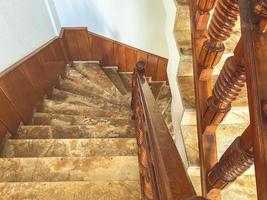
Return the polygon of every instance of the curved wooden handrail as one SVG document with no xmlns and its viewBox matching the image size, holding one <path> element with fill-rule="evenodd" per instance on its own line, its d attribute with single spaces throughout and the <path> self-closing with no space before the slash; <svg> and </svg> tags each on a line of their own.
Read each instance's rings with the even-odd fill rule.
<svg viewBox="0 0 267 200">
<path fill-rule="evenodd" d="M 195 196 L 196 194 L 178 151 L 166 125 L 162 115 L 158 108 L 149 85 L 145 77 L 145 63 L 141 61 L 136 64 L 133 79 L 132 108 L 134 112 L 134 118 L 136 121 L 136 129 L 139 157 L 140 174 L 141 180 L 142 191 L 144 199 L 163 200 L 172 200 L 199 199 L 203 199 L 205 198 Z"/>
</svg>

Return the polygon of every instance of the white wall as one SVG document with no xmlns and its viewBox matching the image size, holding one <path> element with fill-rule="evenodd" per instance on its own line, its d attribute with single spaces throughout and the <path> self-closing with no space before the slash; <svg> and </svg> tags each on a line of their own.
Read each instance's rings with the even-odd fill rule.
<svg viewBox="0 0 267 200">
<path fill-rule="evenodd" d="M 168 57 L 168 51 L 164 33 L 165 15 L 164 9 L 161 5 L 161 0 L 54 0 L 55 4 L 62 27 L 72 27 L 83 26 L 88 27 L 88 30 L 93 32 L 135 47 L 164 57 Z"/>
<path fill-rule="evenodd" d="M 1 29 L 0 34 L 0 72 L 16 62 L 36 49 L 51 39 L 56 36 L 49 15 L 45 1 L 46 0 L 0 0 L 0 25 Z"/>
<path fill-rule="evenodd" d="M 176 145 L 178 149 L 184 163 L 186 167 L 188 167 L 188 163 L 184 144 L 181 130 L 180 126 L 183 113 L 183 106 L 181 97 L 180 92 L 178 86 L 177 78 L 178 70 L 180 59 L 180 55 L 177 47 L 176 42 L 174 35 L 174 29 L 176 14 L 176 9 L 175 0 L 162 0 L 164 8 L 165 8 L 166 16 L 166 21 L 165 30 L 168 47 L 169 55 L 169 61 L 167 69 L 168 77 L 173 99 L 172 100 L 172 118 L 176 139 Z"/>
</svg>

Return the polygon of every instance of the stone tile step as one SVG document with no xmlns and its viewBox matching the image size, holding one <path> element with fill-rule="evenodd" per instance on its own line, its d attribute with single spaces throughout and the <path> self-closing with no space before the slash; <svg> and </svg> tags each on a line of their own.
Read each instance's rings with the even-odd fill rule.
<svg viewBox="0 0 267 200">
<path fill-rule="evenodd" d="M 127 124 L 119 126 L 115 126 L 109 125 L 107 127 L 99 125 L 100 126 L 88 125 L 75 125 L 53 126 L 45 125 L 37 126 L 38 125 L 32 126 L 20 126 L 17 134 L 14 139 L 63 139 L 96 138 L 135 138 L 135 130 L 133 122 L 132 124 Z"/>
<path fill-rule="evenodd" d="M 11 139 L 7 140 L 3 149 L 2 148 L 1 157 L 9 158 L 16 157 L 78 157 L 101 156 L 133 156 L 137 155 L 137 146 L 135 138 L 117 138 L 113 139 L 109 138 L 103 138 L 99 139 L 33 139 L 35 140 L 27 139 Z"/>
<path fill-rule="evenodd" d="M 79 83 L 75 82 L 74 80 L 68 79 L 63 79 L 65 80 L 61 80 L 60 87 L 59 85 L 58 89 L 72 93 L 77 95 L 84 96 L 90 98 L 103 98 L 108 102 L 112 103 L 113 104 L 125 104 L 130 105 L 127 103 L 122 101 L 115 97 L 107 97 L 101 96 L 101 93 L 97 94 L 91 92 L 91 89 L 86 86 L 86 85 Z"/>
<path fill-rule="evenodd" d="M 98 108 L 94 107 L 83 106 L 67 103 L 61 101 L 57 101 L 45 99 L 42 104 L 40 108 L 39 107 L 38 112 L 49 113 L 53 113 L 71 115 L 84 115 L 88 116 L 97 117 L 123 118 L 127 119 L 131 118 L 132 113 L 128 110 L 119 111 L 115 110 Z"/>
<path fill-rule="evenodd" d="M 156 101 L 158 105 L 159 109 L 163 114 L 165 110 L 166 110 L 168 106 L 171 102 L 172 95 L 171 94 L 170 87 L 167 85 L 163 85 L 161 88 L 157 98 L 156 97 Z"/>
<path fill-rule="evenodd" d="M 232 199 L 237 200 L 253 200 L 257 199 L 255 178 L 254 167 L 251 167 L 248 171 L 238 178 L 235 182 L 230 185 L 224 190 L 223 190 L 221 194 L 223 200 L 228 200 Z M 201 186 L 200 173 L 200 169 L 197 167 L 191 168 L 191 166 L 188 170 L 188 173 L 190 177 L 196 191 L 198 195 L 201 195 Z"/>
<path fill-rule="evenodd" d="M 232 108 L 231 110 L 225 118 L 222 124 L 248 124 L 249 122 L 249 113 L 248 108 L 244 107 L 238 107 L 240 108 L 234 107 L 236 108 Z M 196 113 L 195 109 L 185 109 L 181 124 L 183 126 L 192 125 L 196 125 Z"/>
<path fill-rule="evenodd" d="M 91 156 L 93 157 L 65 158 L 0 158 L 0 182 L 48 182 L 71 181 L 135 181 L 139 180 L 139 175 L 138 158 L 135 156 Z"/>
<path fill-rule="evenodd" d="M 102 67 L 102 68 L 106 74 L 117 88 L 119 90 L 122 95 L 126 95 L 127 94 L 127 90 L 119 74 L 118 73 L 118 67 Z"/>
<path fill-rule="evenodd" d="M 107 98 L 112 97 L 113 97 L 113 94 L 108 91 L 105 90 L 93 81 L 88 79 L 83 75 L 76 70 L 70 67 L 66 69 L 66 78 L 72 80 L 77 83 L 86 86 L 88 88 L 90 88 L 90 92 L 94 93 L 92 94 L 100 95 Z"/>
<path fill-rule="evenodd" d="M 217 130 L 216 136 L 217 144 L 218 157 L 220 157 L 235 139 L 237 137 L 241 135 L 248 126 L 250 124 L 232 124 L 228 125 L 220 125 Z M 183 126 L 181 127 L 187 158 L 190 167 L 191 166 L 199 166 L 199 155 L 198 144 L 197 127 L 196 125 L 192 125 L 190 126 Z"/>
<path fill-rule="evenodd" d="M 118 89 L 116 87 L 108 77 L 102 69 L 99 64 L 93 63 L 78 62 L 74 62 L 73 67 L 76 70 L 86 77 L 88 79 L 92 81 L 96 84 L 103 88 L 106 91 L 114 95 L 114 97 L 118 98 L 122 96 Z"/>
<path fill-rule="evenodd" d="M 33 125 L 61 125 L 59 126 L 66 125 L 84 125 L 95 126 L 95 130 L 99 129 L 107 131 L 114 128 L 127 126 L 133 126 L 134 121 L 129 119 L 111 118 L 95 117 L 91 117 L 80 115 L 65 115 L 61 114 L 45 113 L 34 113 L 32 124 Z"/>
<path fill-rule="evenodd" d="M 179 76 L 178 78 L 178 82 L 181 95 L 184 107 L 187 109 L 195 109 L 195 101 L 194 84 L 193 77 L 189 76 Z M 247 107 L 248 105 L 247 92 L 246 88 L 244 88 L 238 97 L 232 104 L 233 107 Z M 215 84 L 216 80 L 217 80 L 218 76 L 213 76 L 212 79 L 213 84 Z"/>
<path fill-rule="evenodd" d="M 0 183 L 0 188 L 1 198 L 7 200 L 21 199 L 29 200 L 31 199 L 46 200 L 102 200 L 100 199 L 107 200 L 140 200 L 141 198 L 140 184 L 139 181 L 77 181 L 73 182 L 33 182 L 11 183 Z"/>
<path fill-rule="evenodd" d="M 125 88 L 126 88 L 128 93 L 132 91 L 132 79 L 133 73 L 129 72 L 119 72 L 119 75 L 124 84 Z"/>
<path fill-rule="evenodd" d="M 153 94 L 154 98 L 157 99 L 160 92 L 161 88 L 165 83 L 166 82 L 157 81 L 153 81 L 149 83 L 151 89 Z"/>
<path fill-rule="evenodd" d="M 53 89 L 52 96 L 50 99 L 57 101 L 64 101 L 64 102 L 73 104 L 77 105 L 93 107 L 105 109 L 109 109 L 121 111 L 125 110 L 129 110 L 130 113 L 131 111 L 131 109 L 129 105 L 125 105 L 121 104 L 122 105 L 117 104 L 114 104 L 109 102 L 104 98 L 96 96 L 85 96 L 79 95 L 69 92 L 63 90 L 55 89 L 57 88 Z"/>
</svg>

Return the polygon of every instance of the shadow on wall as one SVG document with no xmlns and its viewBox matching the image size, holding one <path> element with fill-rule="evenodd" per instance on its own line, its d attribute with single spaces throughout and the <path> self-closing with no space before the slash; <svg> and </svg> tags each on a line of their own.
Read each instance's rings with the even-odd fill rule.
<svg viewBox="0 0 267 200">
<path fill-rule="evenodd" d="M 120 39 L 120 36 L 118 31 L 111 27 L 105 19 L 102 13 L 101 5 L 99 3 L 95 3 L 95 0 L 74 0 L 76 1 L 70 0 L 54 0 L 55 3 L 58 11 L 60 12 L 60 16 L 69 16 L 60 20 L 62 20 L 62 24 L 68 24 L 68 26 L 76 27 L 79 26 L 86 26 L 92 32 L 99 34 L 103 34 L 110 37 Z M 64 8 L 59 7 L 61 6 L 64 2 L 65 6 Z"/>
</svg>

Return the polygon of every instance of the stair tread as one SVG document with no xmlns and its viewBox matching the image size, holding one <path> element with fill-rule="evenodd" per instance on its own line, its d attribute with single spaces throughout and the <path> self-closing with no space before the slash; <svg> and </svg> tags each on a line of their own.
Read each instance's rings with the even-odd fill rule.
<svg viewBox="0 0 267 200">
<path fill-rule="evenodd" d="M 128 92 L 131 92 L 132 90 L 132 78 L 133 74 L 131 73 L 124 72 L 120 72 L 119 75 L 121 77 L 121 81 L 122 80 L 124 85 Z"/>
<path fill-rule="evenodd" d="M 157 98 L 156 101 L 158 105 L 159 109 L 162 113 L 162 115 L 167 108 L 170 103 L 172 97 L 170 89 L 171 88 L 167 85 L 163 85 L 161 88 Z"/>
<path fill-rule="evenodd" d="M 110 126 L 108 125 L 119 127 L 117 126 L 122 126 L 130 124 L 133 124 L 133 121 L 129 119 L 121 118 L 115 118 L 95 117 L 88 117 L 85 115 L 69 115 L 50 113 L 34 113 L 33 120 L 33 124 L 38 125 L 88 125 L 97 126 L 100 128 L 104 128 L 104 126 Z"/>
<path fill-rule="evenodd" d="M 80 181 L 73 182 L 38 182 L 4 183 L 0 183 L 0 187 L 1 197 L 6 200 L 23 199 L 53 200 L 55 199 L 74 200 L 72 199 L 87 200 L 105 199 L 114 200 L 134 200 L 141 199 L 140 182 L 138 181 Z"/>
<path fill-rule="evenodd" d="M 122 101 L 122 99 L 120 99 L 113 97 L 112 98 L 110 97 L 98 96 L 102 93 L 98 94 L 92 93 L 90 87 L 86 87 L 88 86 L 81 83 L 78 83 L 73 80 L 69 79 L 65 79 L 63 80 L 62 80 L 59 87 L 58 88 L 64 91 L 70 92 L 74 94 L 76 94 L 82 96 L 93 98 L 104 98 L 105 100 L 106 101 L 115 104 L 127 104 L 127 103 Z"/>
<path fill-rule="evenodd" d="M 68 103 L 61 101 L 57 101 L 46 99 L 45 99 L 42 104 L 40 108 L 39 107 L 38 112 L 49 113 L 54 113 L 70 115 L 83 115 L 95 117 L 109 117 L 114 118 L 112 117 L 125 118 L 129 118 L 131 117 L 131 113 L 130 109 L 126 109 L 118 111 L 117 110 L 109 109 L 104 109 L 93 107 L 77 105 Z"/>
<path fill-rule="evenodd" d="M 109 97 L 113 98 L 113 94 L 108 91 L 105 90 L 100 86 L 93 81 L 88 79 L 78 71 L 71 67 L 67 69 L 66 78 L 71 80 L 79 84 L 80 84 L 84 85 L 88 87 L 88 90 L 90 87 L 90 92 L 94 94 L 102 96 L 106 98 L 110 98 Z"/>
<path fill-rule="evenodd" d="M 126 181 L 124 180 L 135 181 L 139 180 L 138 163 L 138 158 L 135 156 L 91 156 L 89 157 L 73 157 L 69 158 L 65 157 L 33 158 L 0 158 L 0 182 L 34 182 L 67 181 Z"/>
<path fill-rule="evenodd" d="M 160 92 L 160 90 L 164 83 L 165 84 L 164 82 L 155 82 L 153 81 L 149 83 L 151 90 L 155 99 L 157 99 Z"/>
<path fill-rule="evenodd" d="M 100 139 L 33 139 L 35 140 L 27 139 L 11 139 L 7 140 L 4 148 L 1 153 L 1 157 L 11 158 L 12 157 L 76 157 L 99 156 L 132 156 L 136 155 L 137 151 L 136 139 L 132 138 L 117 138 L 113 139 L 109 138 L 102 138 Z"/>
<path fill-rule="evenodd" d="M 115 68 L 107 67 L 103 67 L 104 72 L 105 72 L 110 79 L 120 92 L 122 95 L 126 95 L 127 93 L 127 89 L 126 89 L 122 80 L 118 73 L 117 69 Z"/>
<path fill-rule="evenodd" d="M 20 126 L 18 133 L 16 137 L 18 139 L 44 139 L 48 138 L 53 139 L 59 139 L 82 138 L 135 138 L 135 131 L 134 124 L 132 123 L 130 124 L 121 124 L 121 126 L 114 126 L 110 125 L 106 127 L 89 125 L 71 125 L 57 126 L 45 125 L 37 126 L 39 125 L 29 126 Z"/>
<path fill-rule="evenodd" d="M 104 98 L 96 96 L 84 96 L 61 90 L 54 88 L 52 93 L 52 97 L 50 99 L 58 101 L 63 101 L 67 103 L 71 103 L 77 105 L 93 107 L 101 108 L 105 109 L 109 108 L 110 109 L 122 111 L 121 110 L 129 109 L 129 105 L 117 104 L 112 103 L 108 101 Z"/>
<path fill-rule="evenodd" d="M 122 96 L 116 87 L 112 82 L 107 76 L 99 65 L 100 64 L 92 63 L 82 63 L 78 62 L 73 64 L 73 68 L 79 72 L 83 75 L 88 79 L 92 81 L 100 86 L 106 91 L 114 95 L 114 97 L 116 97 L 118 98 Z"/>
</svg>

